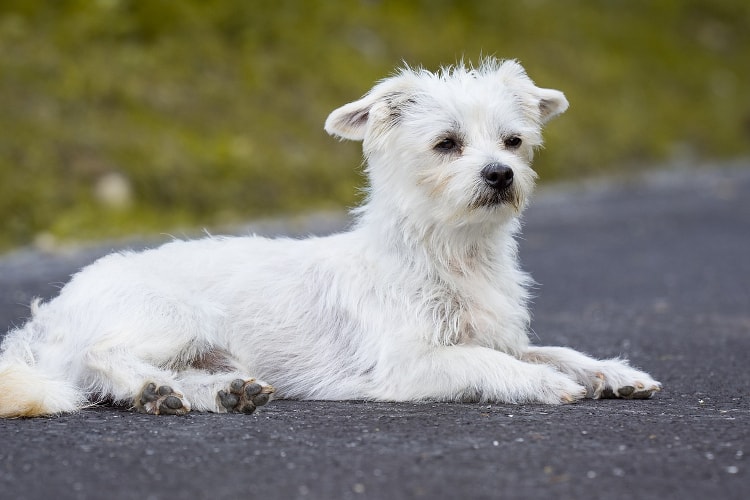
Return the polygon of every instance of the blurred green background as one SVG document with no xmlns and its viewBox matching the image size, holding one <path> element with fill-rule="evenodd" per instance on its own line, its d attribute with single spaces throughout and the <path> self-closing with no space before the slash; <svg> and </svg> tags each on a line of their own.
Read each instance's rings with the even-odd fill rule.
<svg viewBox="0 0 750 500">
<path fill-rule="evenodd" d="M 329 111 L 360 96 L 403 61 L 433 69 L 463 58 L 476 61 L 481 55 L 520 59 L 538 85 L 563 89 L 572 104 L 568 113 L 547 128 L 547 151 L 540 152 L 535 165 L 544 181 L 746 156 L 750 151 L 750 2 L 743 0 L 576 1 L 572 0 L 348 1 L 218 0 L 0 0 L 0 250 L 41 242 L 81 240 L 226 225 L 262 216 L 349 207 L 357 203 L 362 183 L 360 145 L 332 140 L 321 129 Z"/>
</svg>

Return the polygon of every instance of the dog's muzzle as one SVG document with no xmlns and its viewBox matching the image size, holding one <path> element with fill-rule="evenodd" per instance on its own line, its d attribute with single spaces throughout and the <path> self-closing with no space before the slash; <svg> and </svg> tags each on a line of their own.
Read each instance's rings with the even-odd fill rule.
<svg viewBox="0 0 750 500">
<path fill-rule="evenodd" d="M 489 207 L 507 203 L 517 205 L 517 196 L 513 188 L 514 178 L 514 173 L 512 169 L 506 165 L 495 162 L 487 165 L 481 170 L 480 175 L 486 187 L 480 191 L 479 195 L 473 204 L 474 208 L 483 207 Z"/>
</svg>

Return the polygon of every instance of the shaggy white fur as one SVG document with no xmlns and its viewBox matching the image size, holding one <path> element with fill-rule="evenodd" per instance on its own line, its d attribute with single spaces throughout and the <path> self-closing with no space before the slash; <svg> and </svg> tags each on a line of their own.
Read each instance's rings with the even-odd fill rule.
<svg viewBox="0 0 750 500">
<path fill-rule="evenodd" d="M 286 398 L 320 399 L 421 400 L 565 403 L 584 397 L 650 397 L 661 384 L 620 360 L 596 360 L 567 348 L 530 347 L 528 339 L 527 276 L 518 268 L 515 236 L 536 176 L 530 166 L 534 148 L 541 144 L 541 126 L 569 107 L 562 92 L 536 87 L 517 62 L 488 59 L 476 68 L 459 65 L 436 72 L 406 68 L 379 83 L 365 96 L 332 112 L 324 126 L 331 135 L 363 142 L 369 185 L 367 202 L 354 212 L 358 221 L 351 231 L 327 237 L 298 240 L 249 237 L 176 241 L 142 253 L 125 252 L 106 256 L 76 274 L 52 302 L 34 305 L 32 320 L 6 337 L 0 358 L 0 417 L 47 415 L 73 411 L 103 399 L 128 404 L 144 412 L 181 414 L 191 410 L 250 412 L 267 402 L 272 392 Z"/>
</svg>

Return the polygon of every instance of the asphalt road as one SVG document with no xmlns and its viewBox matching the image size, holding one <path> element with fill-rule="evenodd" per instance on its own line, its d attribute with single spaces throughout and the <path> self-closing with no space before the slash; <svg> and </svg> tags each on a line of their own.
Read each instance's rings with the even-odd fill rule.
<svg viewBox="0 0 750 500">
<path fill-rule="evenodd" d="M 676 170 L 633 181 L 581 186 L 559 186 L 543 190 L 527 214 L 522 249 L 523 263 L 539 282 L 533 325 L 539 343 L 571 346 L 600 357 L 623 355 L 664 383 L 664 390 L 648 401 L 601 400 L 564 406 L 275 401 L 256 415 L 191 414 L 184 417 L 153 417 L 114 408 L 94 408 L 58 418 L 0 420 L 0 499 L 70 499 L 283 498 L 336 499 L 577 498 L 750 499 L 750 397 L 750 161 L 743 165 L 707 170 Z M 73 270 L 105 251 L 106 247 L 69 253 L 20 252 L 0 258 L 0 326 L 22 322 L 32 295 L 50 296 Z"/>
</svg>

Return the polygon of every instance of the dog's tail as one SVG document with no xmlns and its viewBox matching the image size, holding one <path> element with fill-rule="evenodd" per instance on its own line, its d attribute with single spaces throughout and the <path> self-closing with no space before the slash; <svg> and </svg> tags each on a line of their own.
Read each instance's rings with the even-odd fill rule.
<svg viewBox="0 0 750 500">
<path fill-rule="evenodd" d="M 54 379 L 41 373 L 33 367 L 19 364 L 0 367 L 0 418 L 9 418 L 46 416 L 75 411 L 81 408 L 85 400 L 79 390 L 66 382 Z"/>
<path fill-rule="evenodd" d="M 23 329 L 10 331 L 4 340 L 0 357 L 0 418 L 9 418 L 47 416 L 79 410 L 86 405 L 86 397 L 74 384 L 53 375 L 37 365 L 31 352 L 28 332 Z"/>
</svg>

